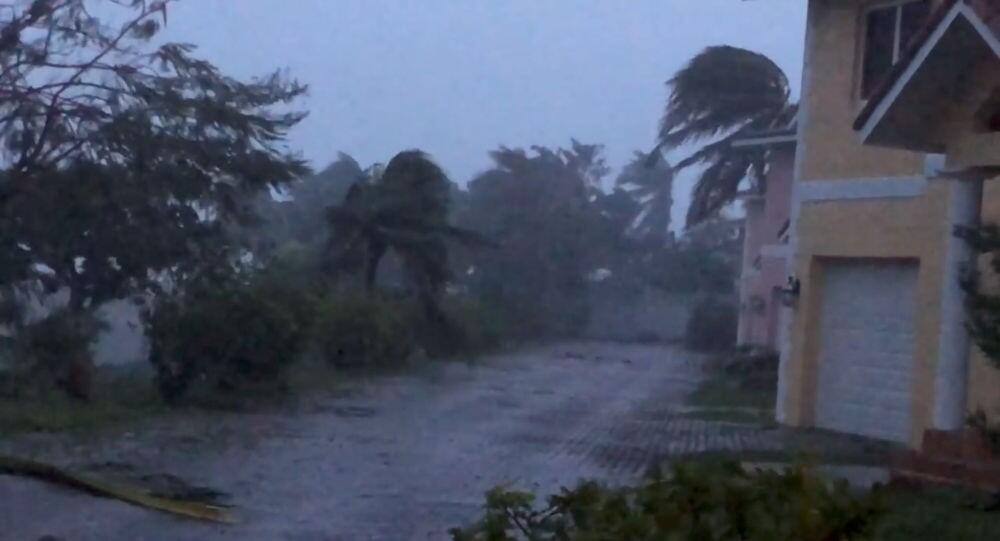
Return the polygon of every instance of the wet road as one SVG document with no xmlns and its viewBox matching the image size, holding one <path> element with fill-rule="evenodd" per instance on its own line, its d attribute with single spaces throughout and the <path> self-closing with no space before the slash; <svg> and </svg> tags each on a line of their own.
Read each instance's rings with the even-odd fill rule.
<svg viewBox="0 0 1000 541">
<path fill-rule="evenodd" d="M 446 529 L 463 524 L 479 512 L 484 491 L 499 483 L 548 492 L 585 476 L 620 482 L 639 476 L 650 461 L 662 456 L 711 449 L 771 448 L 778 445 L 770 432 L 687 419 L 677 414 L 685 395 L 697 385 L 699 369 L 686 353 L 668 347 L 586 343 L 539 347 L 484 359 L 474 364 L 437 364 L 414 375 L 383 377 L 359 383 L 351 392 L 313 398 L 293 411 L 163 419 L 140 431 L 59 450 L 35 443 L 34 455 L 64 464 L 130 464 L 144 472 L 165 472 L 230 493 L 241 523 L 235 526 L 218 526 L 186 521 L 31 481 L 0 476 L 0 539 L 34 540 L 46 534 L 67 540 L 215 540 L 447 539 Z M 12 445 L 23 454 L 26 442 Z"/>
</svg>

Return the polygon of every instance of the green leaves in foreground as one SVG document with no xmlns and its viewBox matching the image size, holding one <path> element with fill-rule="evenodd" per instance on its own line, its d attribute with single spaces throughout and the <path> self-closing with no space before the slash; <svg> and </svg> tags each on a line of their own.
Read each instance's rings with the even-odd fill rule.
<svg viewBox="0 0 1000 541">
<path fill-rule="evenodd" d="M 546 508 L 535 508 L 533 494 L 498 488 L 488 492 L 484 516 L 468 529 L 451 531 L 454 541 L 559 540 L 573 541 L 669 539 L 702 541 L 729 540 L 762 541 L 839 541 L 872 539 L 873 529 L 884 509 L 877 494 L 854 496 L 845 483 L 830 483 L 802 466 L 781 472 L 763 471 L 749 472 L 737 463 L 676 464 L 670 476 L 655 475 L 638 486 L 614 489 L 589 481 L 550 497 Z"/>
</svg>

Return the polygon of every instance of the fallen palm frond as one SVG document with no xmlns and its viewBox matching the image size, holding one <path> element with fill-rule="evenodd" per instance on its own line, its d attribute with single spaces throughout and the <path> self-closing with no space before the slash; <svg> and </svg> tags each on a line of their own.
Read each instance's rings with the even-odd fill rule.
<svg viewBox="0 0 1000 541">
<path fill-rule="evenodd" d="M 74 488 L 97 496 L 119 500 L 129 504 L 193 519 L 231 524 L 236 522 L 235 518 L 225 509 L 219 506 L 204 503 L 165 498 L 152 495 L 140 489 L 117 486 L 82 476 L 45 463 L 0 455 L 0 474 L 29 477 Z"/>
</svg>

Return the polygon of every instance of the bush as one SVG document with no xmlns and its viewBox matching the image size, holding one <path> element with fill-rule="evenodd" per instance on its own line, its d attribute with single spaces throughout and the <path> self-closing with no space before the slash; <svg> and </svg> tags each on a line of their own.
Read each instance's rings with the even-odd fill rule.
<svg viewBox="0 0 1000 541">
<path fill-rule="evenodd" d="M 693 464 L 676 465 L 670 477 L 655 476 L 635 487 L 611 489 L 594 482 L 583 482 L 576 488 L 551 497 L 543 510 L 535 508 L 534 495 L 497 488 L 487 494 L 484 516 L 470 528 L 451 530 L 455 541 L 547 540 L 678 539 L 790 541 L 857 540 L 871 539 L 878 520 L 884 512 L 880 493 L 854 497 L 845 482 L 829 483 L 805 468 L 794 468 L 784 472 L 748 472 L 737 463 Z"/>
<path fill-rule="evenodd" d="M 446 304 L 446 311 L 451 319 L 455 321 L 461 332 L 465 348 L 470 352 L 483 352 L 499 348 L 516 334 L 515 326 L 507 309 L 501 305 L 490 303 L 474 297 L 465 296 L 451 299 Z"/>
<path fill-rule="evenodd" d="M 400 304 L 376 296 L 346 295 L 329 298 L 321 308 L 315 328 L 316 341 L 322 355 L 328 363 L 341 368 L 366 368 L 383 367 L 401 363 L 409 357 L 414 348 L 413 337 L 403 315 L 404 311 Z"/>
<path fill-rule="evenodd" d="M 733 347 L 736 341 L 737 321 L 737 314 L 736 307 L 731 303 L 712 297 L 708 297 L 695 304 L 687 322 L 685 332 L 685 347 L 698 351 L 722 351 Z"/>
<path fill-rule="evenodd" d="M 280 378 L 285 368 L 297 360 L 304 348 L 314 313 L 312 300 L 307 293 L 261 273 L 245 281 L 231 279 L 218 283 L 193 285 L 181 294 L 159 300 L 147 317 L 146 330 L 150 345 L 149 359 L 156 370 L 157 381 L 162 397 L 174 401 L 184 395 L 195 381 L 205 381 L 215 389 L 232 391 L 249 384 L 272 382 Z"/>
<path fill-rule="evenodd" d="M 89 399 L 92 394 L 92 383 L 94 368 L 92 347 L 103 327 L 103 323 L 90 313 L 75 314 L 67 310 L 59 310 L 40 320 L 24 325 L 13 340 L 13 370 L 17 375 L 18 386 L 47 388 L 58 387 L 74 398 Z"/>
</svg>

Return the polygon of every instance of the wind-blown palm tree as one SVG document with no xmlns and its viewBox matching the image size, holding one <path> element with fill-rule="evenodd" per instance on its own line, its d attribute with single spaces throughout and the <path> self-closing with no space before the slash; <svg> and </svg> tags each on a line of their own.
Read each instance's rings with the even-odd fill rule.
<svg viewBox="0 0 1000 541">
<path fill-rule="evenodd" d="M 696 56 L 668 82 L 671 92 L 659 133 L 659 148 L 672 149 L 682 145 L 710 139 L 709 143 L 675 165 L 675 172 L 699 163 L 706 167 L 696 182 L 687 216 L 688 227 L 713 215 L 735 198 L 742 181 L 749 176 L 752 182 L 762 182 L 765 169 L 766 150 L 759 148 L 734 148 L 732 142 L 748 133 L 779 128 L 788 125 L 794 117 L 797 106 L 790 101 L 790 91 L 787 76 L 772 60 L 761 54 L 731 46 L 716 46 L 708 48 Z"/>
<path fill-rule="evenodd" d="M 488 245 L 489 241 L 476 233 L 452 226 L 448 222 L 451 184 L 442 170 L 424 153 L 417 149 L 397 154 L 383 170 L 379 165 L 369 169 L 367 178 L 352 185 L 341 205 L 329 208 L 327 216 L 332 230 L 329 253 L 333 264 L 341 269 L 362 271 L 366 289 L 375 289 L 378 267 L 388 252 L 392 251 L 399 257 L 412 284 L 425 303 L 430 303 L 449 277 L 447 242 L 452 241 L 474 245 Z"/>
<path fill-rule="evenodd" d="M 616 181 L 617 187 L 626 190 L 639 205 L 640 211 L 628 228 L 628 233 L 636 237 L 665 239 L 671 222 L 671 214 L 673 203 L 674 170 L 658 149 L 651 153 L 636 151 L 633 160 L 625 166 Z"/>
</svg>

